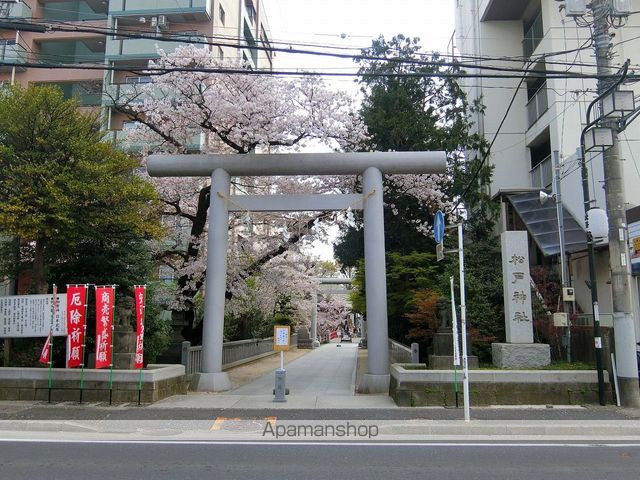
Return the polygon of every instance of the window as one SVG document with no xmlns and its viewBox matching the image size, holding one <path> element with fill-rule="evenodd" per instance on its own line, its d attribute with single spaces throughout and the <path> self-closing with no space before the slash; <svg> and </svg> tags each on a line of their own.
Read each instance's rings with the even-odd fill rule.
<svg viewBox="0 0 640 480">
<path fill-rule="evenodd" d="M 143 84 L 152 83 L 152 79 L 151 76 L 129 76 L 125 78 L 125 83 L 128 85 L 132 85 Z"/>
<path fill-rule="evenodd" d="M 247 14 L 252 24 L 255 24 L 257 16 L 257 12 L 254 6 L 253 1 L 254 0 L 245 0 L 245 5 L 247 12 Z"/>
<path fill-rule="evenodd" d="M 530 57 L 542 40 L 544 36 L 544 32 L 542 20 L 542 12 L 538 11 L 532 19 L 523 22 L 524 35 L 523 36 L 523 52 L 526 57 Z"/>
<path fill-rule="evenodd" d="M 225 11 L 221 4 L 219 4 L 219 15 L 220 21 L 223 26 L 225 25 L 225 21 L 226 17 Z"/>
</svg>

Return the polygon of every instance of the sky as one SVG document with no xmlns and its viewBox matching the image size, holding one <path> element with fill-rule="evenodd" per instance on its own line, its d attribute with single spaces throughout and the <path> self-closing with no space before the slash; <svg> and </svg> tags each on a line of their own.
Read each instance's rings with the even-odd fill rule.
<svg viewBox="0 0 640 480">
<path fill-rule="evenodd" d="M 288 48 L 289 44 L 296 49 L 321 50 L 323 46 L 339 47 L 348 53 L 358 54 L 359 50 L 370 46 L 372 40 L 382 34 L 388 38 L 400 33 L 421 39 L 421 44 L 426 51 L 446 52 L 451 50 L 450 40 L 454 31 L 454 0 L 264 0 L 274 46 Z M 277 52 L 275 59 L 275 70 L 300 69 L 315 71 L 357 71 L 357 66 L 350 60 Z M 336 226 L 330 232 L 326 242 L 315 241 L 309 253 L 325 260 L 333 260 L 331 241 L 337 237 L 338 231 Z M 356 93 L 358 89 L 352 78 L 331 79 L 332 86 Z M 303 47 L 300 43 L 309 44 Z"/>
</svg>

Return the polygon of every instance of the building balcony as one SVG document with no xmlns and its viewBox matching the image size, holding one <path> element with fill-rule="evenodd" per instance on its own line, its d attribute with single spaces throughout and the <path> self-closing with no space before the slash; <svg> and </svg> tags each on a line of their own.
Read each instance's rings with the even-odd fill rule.
<svg viewBox="0 0 640 480">
<path fill-rule="evenodd" d="M 11 72 L 15 67 L 17 71 L 24 71 L 27 69 L 23 65 L 29 62 L 28 53 L 25 47 L 20 44 L 12 43 L 0 43 L 0 62 L 12 64 L 10 65 L 0 65 L 0 72 Z"/>
<path fill-rule="evenodd" d="M 526 58 L 531 57 L 542 40 L 544 36 L 544 32 L 541 12 L 535 18 L 529 27 L 524 33 L 523 42 L 523 53 Z"/>
<path fill-rule="evenodd" d="M 148 39 L 145 38 L 141 39 L 136 38 L 132 39 L 109 39 L 106 48 L 106 59 L 111 61 L 145 59 L 151 59 L 159 57 L 157 49 L 161 49 L 168 53 L 173 51 L 180 46 L 188 44 L 193 41 L 200 42 L 206 42 L 207 40 L 205 36 L 187 37 L 184 42 L 164 41 L 152 38 Z M 197 46 L 203 46 L 201 43 Z"/>
<path fill-rule="evenodd" d="M 120 105 L 142 103 L 148 99 L 154 98 L 155 95 L 147 93 L 143 87 L 145 83 L 140 83 L 134 84 L 127 83 L 123 84 L 109 84 L 106 88 L 106 99 L 107 103 L 113 103 Z"/>
<path fill-rule="evenodd" d="M 101 84 L 89 82 L 84 82 L 82 83 L 47 83 L 47 85 L 52 85 L 58 87 L 62 91 L 64 98 L 69 99 L 73 98 L 77 101 L 80 107 L 99 107 L 102 103 Z"/>
<path fill-rule="evenodd" d="M 8 17 L 6 18 L 13 19 L 17 18 L 21 19 L 28 18 L 32 18 L 32 11 L 30 7 L 20 0 L 19 2 L 9 4 Z"/>
<path fill-rule="evenodd" d="M 80 22 L 101 21 L 107 19 L 108 2 L 104 0 L 78 0 L 71 2 L 66 2 L 58 0 L 40 0 L 41 6 L 41 15 L 43 20 L 53 20 L 69 22 Z"/>
<path fill-rule="evenodd" d="M 86 38 L 80 39 L 49 40 L 37 42 L 38 48 L 38 59 L 44 62 L 66 64 L 78 64 L 87 63 L 100 64 L 104 63 L 105 55 L 105 37 Z"/>
<path fill-rule="evenodd" d="M 551 189 L 553 181 L 553 175 L 551 155 L 548 155 L 530 171 L 532 188 L 543 189 Z"/>
<path fill-rule="evenodd" d="M 528 128 L 532 127 L 536 122 L 548 109 L 548 100 L 546 86 L 545 82 L 536 92 L 526 105 L 528 124 L 527 123 Z"/>
<path fill-rule="evenodd" d="M 108 130 L 103 141 L 112 141 L 117 147 L 129 153 L 139 153 L 145 150 L 152 150 L 161 144 L 151 144 L 146 142 L 135 140 L 127 140 L 127 129 L 121 130 Z M 191 152 L 198 152 L 201 150 L 202 142 L 201 134 L 195 134 L 189 141 L 187 145 L 187 150 Z"/>
<path fill-rule="evenodd" d="M 139 17 L 165 15 L 169 20 L 198 22 L 211 20 L 211 0 L 111 0 L 109 6 L 109 14 L 115 17 L 132 16 Z"/>
</svg>

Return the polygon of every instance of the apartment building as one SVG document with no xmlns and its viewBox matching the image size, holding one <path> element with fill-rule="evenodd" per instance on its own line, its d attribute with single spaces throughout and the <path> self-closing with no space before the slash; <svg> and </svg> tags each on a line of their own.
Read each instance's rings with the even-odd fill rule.
<svg viewBox="0 0 640 480">
<path fill-rule="evenodd" d="M 539 189 L 551 190 L 553 181 L 552 156 L 558 151 L 565 226 L 565 244 L 569 257 L 570 271 L 579 306 L 590 312 L 590 292 L 585 283 L 588 277 L 584 228 L 584 210 L 578 149 L 581 131 L 585 124 L 587 107 L 595 97 L 596 83 L 594 79 L 546 78 L 544 72 L 568 71 L 574 73 L 595 74 L 595 55 L 590 41 L 591 31 L 583 22 L 566 15 L 565 3 L 554 0 L 456 0 L 456 48 L 460 61 L 472 65 L 473 71 L 496 75 L 501 73 L 480 68 L 488 65 L 528 71 L 511 78 L 488 78 L 466 79 L 464 86 L 471 99 L 480 98 L 487 109 L 474 119 L 477 128 L 490 142 L 497 133 L 489 160 L 495 169 L 490 194 L 501 200 L 502 214 L 499 230 L 527 230 L 530 234 L 532 262 L 543 264 L 557 263 L 559 251 L 557 219 L 553 201 L 542 207 L 538 199 Z M 620 152 L 624 159 L 624 178 L 628 209 L 640 205 L 640 122 L 635 121 L 619 136 Z M 618 25 L 611 25 L 612 64 L 621 64 L 628 58 L 636 65 L 640 60 L 640 17 L 632 14 Z M 603 326 L 608 326 L 611 321 L 612 303 L 606 239 L 596 250 L 597 275 Z M 591 197 L 599 208 L 606 209 L 602 153 L 587 153 Z M 640 0 L 631 0 L 631 12 L 640 11 Z M 639 91 L 635 85 L 626 85 L 626 89 Z M 636 332 L 640 331 L 636 313 Z M 528 72 L 543 72 L 542 76 Z M 637 301 L 637 276 L 635 293 Z"/>
<path fill-rule="evenodd" d="M 129 91 L 137 84 L 149 81 L 148 77 L 107 70 L 99 67 L 146 67 L 150 59 L 157 58 L 157 47 L 169 52 L 175 50 L 179 45 L 194 42 L 220 43 L 225 45 L 207 45 L 219 59 L 236 59 L 244 61 L 248 68 L 273 68 L 273 53 L 255 47 L 270 47 L 270 29 L 262 0 L 81 0 L 71 1 L 49 0 L 0 0 L 0 17 L 74 30 L 75 26 L 79 31 L 58 31 L 54 28 L 43 32 L 0 30 L 0 61 L 18 65 L 0 67 L 0 83 L 45 83 L 58 85 L 68 97 L 77 97 L 84 108 L 103 108 L 105 127 L 116 141 L 122 137 L 122 129 L 127 127 L 126 117 L 113 113 L 108 106 L 112 101 L 124 101 Z M 97 69 L 66 69 L 28 68 L 33 63 L 58 65 L 67 64 L 83 64 Z M 167 36 L 184 38 L 184 43 L 153 38 L 131 38 L 139 33 L 158 37 Z"/>
</svg>

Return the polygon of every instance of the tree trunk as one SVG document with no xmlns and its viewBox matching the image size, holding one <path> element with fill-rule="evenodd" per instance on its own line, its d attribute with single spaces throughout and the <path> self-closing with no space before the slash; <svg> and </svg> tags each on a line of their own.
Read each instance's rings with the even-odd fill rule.
<svg viewBox="0 0 640 480">
<path fill-rule="evenodd" d="M 34 258 L 31 273 L 31 283 L 29 289 L 29 293 L 38 294 L 46 294 L 48 291 L 48 286 L 45 273 L 44 242 L 42 239 L 38 239 L 35 244 Z"/>
</svg>

